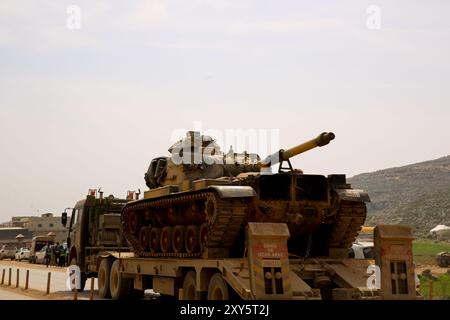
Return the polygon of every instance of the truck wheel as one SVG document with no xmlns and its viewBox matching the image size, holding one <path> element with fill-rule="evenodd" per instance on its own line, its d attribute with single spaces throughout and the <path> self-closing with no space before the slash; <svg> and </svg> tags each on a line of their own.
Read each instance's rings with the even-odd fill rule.
<svg viewBox="0 0 450 320">
<path fill-rule="evenodd" d="M 183 300 L 199 300 L 197 299 L 196 280 L 196 272 L 194 271 L 190 271 L 185 275 L 183 283 Z"/>
<path fill-rule="evenodd" d="M 111 266 L 110 275 L 110 291 L 112 299 L 117 300 L 122 299 L 131 292 L 133 281 L 132 283 L 132 279 L 127 279 L 122 277 L 120 270 L 120 260 L 115 260 Z"/>
<path fill-rule="evenodd" d="M 100 264 L 98 272 L 98 289 L 99 297 L 103 299 L 109 299 L 111 296 L 109 283 L 110 281 L 110 277 L 111 263 L 110 259 L 103 259 Z"/>
<path fill-rule="evenodd" d="M 229 300 L 229 292 L 228 285 L 225 281 L 220 273 L 215 273 L 212 277 L 209 283 L 208 290 L 208 297 L 207 295 L 208 300 Z"/>
</svg>

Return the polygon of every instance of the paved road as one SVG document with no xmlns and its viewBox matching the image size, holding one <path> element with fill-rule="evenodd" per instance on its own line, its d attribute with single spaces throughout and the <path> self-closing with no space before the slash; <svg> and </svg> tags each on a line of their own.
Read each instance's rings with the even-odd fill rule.
<svg viewBox="0 0 450 320">
<path fill-rule="evenodd" d="M 10 292 L 9 290 L 2 289 L 0 286 L 0 300 L 36 300 L 36 299 L 29 296 L 23 295 L 14 292 Z"/>
</svg>

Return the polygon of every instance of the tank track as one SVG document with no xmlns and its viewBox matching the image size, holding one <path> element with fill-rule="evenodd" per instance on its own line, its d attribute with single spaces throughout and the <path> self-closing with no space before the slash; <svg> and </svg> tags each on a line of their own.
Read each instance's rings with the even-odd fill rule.
<svg viewBox="0 0 450 320">
<path fill-rule="evenodd" d="M 228 248 L 232 246 L 242 227 L 249 209 L 249 205 L 248 198 L 229 198 L 221 199 L 215 191 L 202 191 L 193 193 L 181 195 L 171 195 L 163 198 L 149 199 L 143 199 L 125 206 L 122 213 L 122 222 L 123 232 L 126 239 L 132 247 L 136 255 L 142 257 L 165 257 L 188 258 L 196 258 L 201 257 L 202 253 L 208 248 Z M 168 212 L 171 207 L 188 203 L 188 204 L 200 200 L 205 202 L 205 221 L 208 225 L 208 236 L 206 246 L 199 252 L 192 253 L 182 252 L 152 252 L 144 251 L 138 237 L 126 231 L 128 230 L 129 214 L 134 211 L 155 208 L 166 208 Z M 208 202 L 212 209 L 208 209 Z"/>
<path fill-rule="evenodd" d="M 337 210 L 336 221 L 330 236 L 329 247 L 332 248 L 339 248 L 346 249 L 351 247 L 357 236 L 359 231 L 366 220 L 367 210 L 365 203 L 352 201 L 342 200 L 338 212 Z"/>
</svg>

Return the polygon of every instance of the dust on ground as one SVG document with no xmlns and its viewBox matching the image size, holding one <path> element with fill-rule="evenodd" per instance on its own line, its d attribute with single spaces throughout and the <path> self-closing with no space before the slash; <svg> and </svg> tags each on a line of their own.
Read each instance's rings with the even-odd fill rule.
<svg viewBox="0 0 450 320">
<path fill-rule="evenodd" d="M 16 267 L 32 269 L 38 269 L 51 271 L 60 272 L 66 272 L 67 268 L 68 267 L 62 267 L 52 266 L 46 267 L 46 265 L 40 264 L 31 264 L 27 262 L 21 262 L 14 260 L 0 260 L 0 265 L 2 265 L 10 267 Z"/>
</svg>

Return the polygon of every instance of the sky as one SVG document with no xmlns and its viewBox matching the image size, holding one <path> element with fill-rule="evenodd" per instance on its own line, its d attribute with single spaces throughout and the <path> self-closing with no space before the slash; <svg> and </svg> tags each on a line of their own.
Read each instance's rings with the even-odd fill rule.
<svg viewBox="0 0 450 320">
<path fill-rule="evenodd" d="M 230 131 L 275 132 L 278 147 L 287 148 L 312 138 L 325 131 L 333 131 L 337 137 L 329 145 L 296 157 L 292 164 L 306 173 L 352 175 L 441 157 L 449 154 L 450 84 L 450 5 L 448 1 L 402 1 L 196 0 L 138 0 L 130 1 L 96 0 L 1 0 L 0 9 L 0 223 L 18 215 L 34 215 L 50 212 L 58 214 L 86 195 L 89 188 L 101 188 L 105 193 L 124 198 L 127 190 L 147 190 L 143 177 L 152 158 L 166 154 L 178 133 L 196 128 L 223 133 Z M 257 148 L 261 156 L 266 156 L 268 151 Z"/>
</svg>

